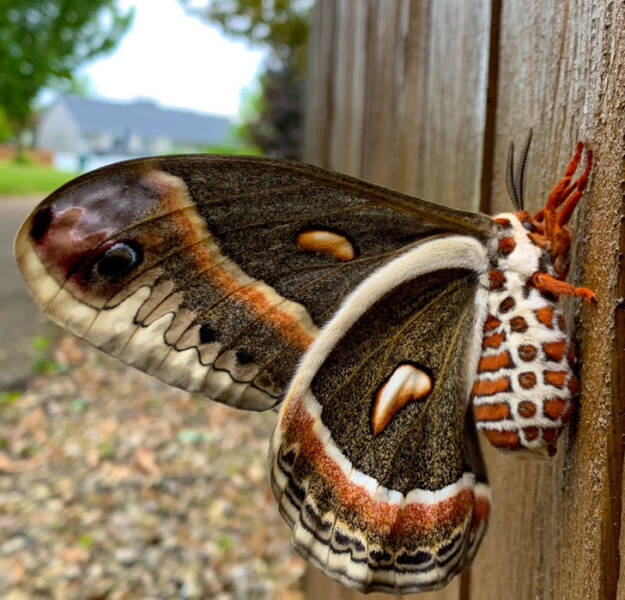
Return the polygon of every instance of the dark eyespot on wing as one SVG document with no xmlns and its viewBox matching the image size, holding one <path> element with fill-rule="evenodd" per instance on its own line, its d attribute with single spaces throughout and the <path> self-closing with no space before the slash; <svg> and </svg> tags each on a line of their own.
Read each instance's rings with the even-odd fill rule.
<svg viewBox="0 0 625 600">
<path fill-rule="evenodd" d="M 112 282 L 118 281 L 141 264 L 143 260 L 143 250 L 140 244 L 131 241 L 129 242 L 118 242 L 106 250 L 95 262 L 95 267 L 99 275 Z"/>
</svg>

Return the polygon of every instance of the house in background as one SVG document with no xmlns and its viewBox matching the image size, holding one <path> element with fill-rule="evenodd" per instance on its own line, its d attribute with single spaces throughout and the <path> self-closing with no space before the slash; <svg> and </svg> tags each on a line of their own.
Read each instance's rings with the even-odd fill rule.
<svg viewBox="0 0 625 600">
<path fill-rule="evenodd" d="M 88 170 L 120 160 L 142 156 L 205 151 L 207 146 L 227 144 L 232 123 L 227 117 L 161 107 L 151 101 L 144 100 L 129 102 L 98 100 L 72 95 L 63 95 L 41 115 L 35 134 L 36 148 L 54 151 L 54 165 L 65 170 Z"/>
</svg>

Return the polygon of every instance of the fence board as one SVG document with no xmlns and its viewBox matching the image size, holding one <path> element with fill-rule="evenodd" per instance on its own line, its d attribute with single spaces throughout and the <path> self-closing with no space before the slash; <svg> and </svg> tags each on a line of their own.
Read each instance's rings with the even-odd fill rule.
<svg viewBox="0 0 625 600">
<path fill-rule="evenodd" d="M 476 0 L 470 4 L 451 0 L 423 2 L 415 0 L 399 0 L 393 4 L 371 0 L 365 2 L 320 0 L 315 7 L 305 147 L 305 161 L 353 174 L 449 205 L 478 209 L 480 195 L 481 151 L 485 120 L 490 12 L 490 0 Z"/>
<path fill-rule="evenodd" d="M 623 310 L 614 300 L 623 294 L 622 257 L 622 221 L 623 134 L 624 70 L 623 3 L 594 1 L 578 2 L 553 0 L 540 3 L 503 3 L 499 81 L 494 161 L 493 204 L 495 209 L 508 209 L 502 173 L 509 139 L 521 137 L 530 125 L 534 127 L 534 140 L 528 168 L 527 193 L 529 208 L 536 211 L 563 170 L 577 139 L 585 139 L 594 147 L 596 163 L 591 189 L 577 218 L 578 242 L 575 252 L 580 259 L 571 277 L 596 291 L 601 303 L 595 308 L 570 302 L 569 323 L 576 322 L 581 360 L 582 398 L 577 421 L 564 433 L 556 459 L 543 464 L 522 464 L 488 451 L 488 461 L 494 500 L 490 530 L 472 569 L 472 598 L 530 598 L 569 599 L 616 598 L 620 562 L 618 546 L 622 488 L 623 380 Z"/>
</svg>

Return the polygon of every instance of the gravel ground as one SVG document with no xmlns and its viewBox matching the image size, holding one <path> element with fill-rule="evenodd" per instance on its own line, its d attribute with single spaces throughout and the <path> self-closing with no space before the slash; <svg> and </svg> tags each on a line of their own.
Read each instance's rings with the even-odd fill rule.
<svg viewBox="0 0 625 600">
<path fill-rule="evenodd" d="M 304 564 L 291 547 L 288 530 L 279 516 L 268 482 L 266 454 L 275 414 L 244 413 L 177 390 L 120 364 L 69 336 L 62 339 L 49 362 L 39 366 L 49 372 L 32 378 L 23 393 L 0 393 L 0 597 L 9 600 L 49 598 L 66 600 L 187 599 L 207 598 L 300 600 Z"/>
</svg>

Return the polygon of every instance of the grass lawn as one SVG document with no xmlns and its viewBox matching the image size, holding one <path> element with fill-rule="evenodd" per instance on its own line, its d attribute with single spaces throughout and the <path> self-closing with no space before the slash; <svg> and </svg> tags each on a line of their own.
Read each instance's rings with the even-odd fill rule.
<svg viewBox="0 0 625 600">
<path fill-rule="evenodd" d="M 77 173 L 70 173 L 59 171 L 51 167 L 47 167 L 35 165 L 27 165 L 17 164 L 13 162 L 0 162 L 0 194 L 7 195 L 48 194 L 77 175 Z"/>
</svg>

